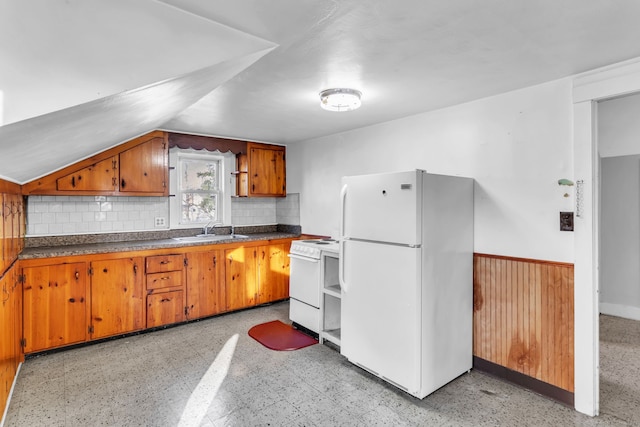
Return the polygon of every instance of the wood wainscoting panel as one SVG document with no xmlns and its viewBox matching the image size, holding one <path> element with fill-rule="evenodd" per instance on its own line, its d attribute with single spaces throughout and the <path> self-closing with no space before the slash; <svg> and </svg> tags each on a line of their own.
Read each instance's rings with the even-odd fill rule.
<svg viewBox="0 0 640 427">
<path fill-rule="evenodd" d="M 569 264 L 483 254 L 474 254 L 474 323 L 473 354 L 477 357 L 571 392 L 574 390 L 574 278 L 573 265 Z"/>
</svg>

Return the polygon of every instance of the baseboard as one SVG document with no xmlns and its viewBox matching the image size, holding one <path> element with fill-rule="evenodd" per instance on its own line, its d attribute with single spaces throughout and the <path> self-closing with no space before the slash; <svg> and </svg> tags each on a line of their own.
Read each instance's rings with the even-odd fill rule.
<svg viewBox="0 0 640 427">
<path fill-rule="evenodd" d="M 602 303 L 602 301 L 599 305 L 599 310 L 601 314 L 609 315 L 633 320 L 640 321 L 640 307 L 629 306 L 621 305 L 622 304 Z"/>
<path fill-rule="evenodd" d="M 2 417 L 0 420 L 0 427 L 4 427 L 5 422 L 8 411 L 9 405 L 10 407 L 11 400 L 15 387 L 23 362 L 19 363 L 19 364 L 15 374 L 11 388 L 8 397 L 3 413 Z"/>
<path fill-rule="evenodd" d="M 518 385 L 567 405 L 574 408 L 574 393 L 567 391 L 555 386 L 536 379 L 505 367 L 474 356 L 473 359 L 473 368 Z"/>
</svg>

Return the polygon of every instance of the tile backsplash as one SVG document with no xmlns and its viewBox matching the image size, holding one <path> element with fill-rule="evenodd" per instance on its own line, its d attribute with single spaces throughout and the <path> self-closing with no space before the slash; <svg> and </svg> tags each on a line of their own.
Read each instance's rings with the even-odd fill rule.
<svg viewBox="0 0 640 427">
<path fill-rule="evenodd" d="M 122 197 L 100 196 L 29 196 L 27 200 L 27 236 L 40 236 L 141 231 L 150 231 L 168 229 L 169 219 L 169 199 L 165 197 Z M 285 198 L 232 198 L 231 214 L 233 225 L 251 225 L 278 224 L 299 225 L 299 194 L 290 194 Z M 165 218 L 165 225 L 156 226 L 156 218 Z"/>
</svg>

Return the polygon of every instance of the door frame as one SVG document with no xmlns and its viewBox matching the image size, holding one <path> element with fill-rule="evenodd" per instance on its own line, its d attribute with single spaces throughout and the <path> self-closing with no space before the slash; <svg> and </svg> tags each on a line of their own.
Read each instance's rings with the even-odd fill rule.
<svg viewBox="0 0 640 427">
<path fill-rule="evenodd" d="M 599 415 L 599 277 L 600 185 L 600 164 L 598 152 L 597 129 L 597 102 L 603 100 L 640 91 L 640 57 L 635 59 L 615 64 L 575 76 L 573 80 L 573 112 L 574 126 L 573 145 L 574 177 L 576 184 L 576 215 L 574 239 L 574 315 L 575 333 L 574 337 L 575 379 L 574 406 L 577 411 L 593 416 Z"/>
</svg>

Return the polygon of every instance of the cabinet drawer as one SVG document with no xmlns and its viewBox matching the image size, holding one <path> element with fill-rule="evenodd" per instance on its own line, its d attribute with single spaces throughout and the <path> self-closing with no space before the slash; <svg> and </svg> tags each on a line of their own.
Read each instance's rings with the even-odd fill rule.
<svg viewBox="0 0 640 427">
<path fill-rule="evenodd" d="M 180 254 L 176 254 L 174 255 L 163 255 L 148 257 L 146 259 L 146 273 L 154 273 L 172 271 L 182 270 L 184 263 L 184 256 Z"/>
<path fill-rule="evenodd" d="M 147 296 L 147 328 L 161 326 L 184 321 L 184 295 L 183 291 L 172 291 L 153 294 Z"/>
<path fill-rule="evenodd" d="M 166 272 L 147 274 L 146 277 L 147 284 L 146 287 L 147 290 L 154 289 L 174 287 L 178 287 L 182 286 L 182 271 L 169 271 L 171 272 Z"/>
</svg>

